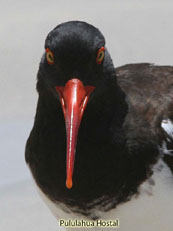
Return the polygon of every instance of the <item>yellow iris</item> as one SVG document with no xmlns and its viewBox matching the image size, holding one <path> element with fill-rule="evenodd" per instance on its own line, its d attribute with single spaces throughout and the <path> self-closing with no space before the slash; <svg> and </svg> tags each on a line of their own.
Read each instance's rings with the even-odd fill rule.
<svg viewBox="0 0 173 231">
<path fill-rule="evenodd" d="M 49 64 L 53 64 L 54 62 L 54 56 L 52 50 L 51 52 L 49 48 L 47 48 L 46 51 L 46 57 L 47 61 Z"/>
<path fill-rule="evenodd" d="M 98 51 L 96 60 L 97 64 L 101 64 L 104 58 L 105 50 L 104 46 L 103 48 L 102 46 Z"/>
</svg>

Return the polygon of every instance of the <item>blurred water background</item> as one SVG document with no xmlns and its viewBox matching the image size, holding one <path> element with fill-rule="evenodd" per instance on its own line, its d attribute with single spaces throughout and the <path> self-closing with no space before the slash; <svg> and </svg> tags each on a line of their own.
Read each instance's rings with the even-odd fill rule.
<svg viewBox="0 0 173 231">
<path fill-rule="evenodd" d="M 106 45 L 113 59 L 115 66 L 123 65 L 127 63 L 144 62 L 171 65 L 173 64 L 173 0 L 111 0 L 107 1 L 103 0 L 72 1 L 68 0 L 53 0 L 49 1 L 33 0 L 28 1 L 18 0 L 14 1 L 10 0 L 0 0 L 0 111 L 0 230 L 7 231 L 18 231 L 22 230 L 43 231 L 60 230 L 54 218 L 38 196 L 29 171 L 24 160 L 24 151 L 26 141 L 33 124 L 37 100 L 37 94 L 35 89 L 36 81 L 36 76 L 41 55 L 44 51 L 44 41 L 48 32 L 61 22 L 72 20 L 82 20 L 90 23 L 99 28 L 105 36 L 106 40 Z"/>
</svg>

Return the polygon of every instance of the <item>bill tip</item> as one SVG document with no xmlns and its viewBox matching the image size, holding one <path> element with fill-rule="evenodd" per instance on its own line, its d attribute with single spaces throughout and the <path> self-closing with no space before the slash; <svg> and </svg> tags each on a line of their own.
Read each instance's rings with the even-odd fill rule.
<svg viewBox="0 0 173 231">
<path fill-rule="evenodd" d="M 69 189 L 73 188 L 72 187 L 72 179 L 67 179 L 66 182 L 66 187 Z"/>
</svg>

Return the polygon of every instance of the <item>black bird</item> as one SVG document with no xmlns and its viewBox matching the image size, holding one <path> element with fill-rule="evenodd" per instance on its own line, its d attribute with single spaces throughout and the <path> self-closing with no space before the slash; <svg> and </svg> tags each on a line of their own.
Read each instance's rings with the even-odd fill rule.
<svg viewBox="0 0 173 231">
<path fill-rule="evenodd" d="M 149 211 L 148 215 L 154 218 L 157 207 L 152 206 L 156 194 L 158 203 L 165 193 L 173 189 L 172 181 L 173 159 L 173 66 L 156 66 L 148 63 L 134 64 L 129 64 L 115 69 L 105 44 L 105 39 L 101 32 L 93 26 L 84 22 L 72 21 L 59 25 L 48 34 L 45 44 L 45 51 L 41 60 L 37 77 L 37 89 L 39 96 L 34 125 L 27 142 L 25 157 L 34 178 L 42 194 L 48 202 L 56 216 L 70 218 L 82 217 L 91 220 L 120 218 L 121 228 L 125 223 L 130 224 L 123 217 L 129 218 L 132 211 L 128 206 L 135 203 L 140 209 L 134 208 L 139 215 L 137 219 L 140 224 L 141 206 Z M 173 205 L 170 199 L 168 207 L 173 209 Z M 163 185 L 159 195 L 158 185 Z M 150 203 L 142 202 L 144 196 Z M 154 212 L 150 214 L 150 205 Z M 129 210 L 129 215 L 125 214 Z M 59 209 L 63 211 L 62 215 Z"/>
</svg>

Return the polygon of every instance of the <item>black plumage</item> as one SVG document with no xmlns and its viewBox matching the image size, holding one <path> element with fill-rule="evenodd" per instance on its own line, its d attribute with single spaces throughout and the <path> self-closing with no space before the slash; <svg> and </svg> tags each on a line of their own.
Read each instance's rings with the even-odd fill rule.
<svg viewBox="0 0 173 231">
<path fill-rule="evenodd" d="M 34 125 L 26 145 L 26 160 L 37 184 L 46 196 L 54 202 L 63 202 L 71 211 L 82 214 L 93 219 L 98 218 L 91 212 L 94 207 L 102 211 L 108 211 L 123 202 L 130 200 L 133 195 L 138 193 L 139 186 L 152 175 L 152 167 L 161 157 L 158 147 L 162 145 L 163 140 L 167 140 L 167 134 L 161 126 L 163 119 L 172 119 L 173 99 L 173 67 L 167 66 L 157 66 L 146 63 L 126 65 L 115 69 L 107 49 L 105 49 L 105 57 L 101 64 L 96 63 L 97 51 L 105 45 L 105 39 L 98 29 L 84 22 L 73 21 L 59 25 L 47 37 L 45 47 L 50 49 L 54 55 L 54 64 L 50 65 L 46 59 L 46 53 L 44 53 L 40 63 L 37 79 L 37 88 L 39 96 Z M 67 189 L 65 185 L 66 177 L 66 131 L 64 117 L 59 96 L 55 89 L 56 85 L 63 86 L 73 77 L 80 79 L 84 85 L 93 85 L 95 89 L 91 95 L 83 116 L 79 129 L 73 177 L 73 188 Z M 172 169 L 172 159 L 170 155 L 164 159 Z"/>
</svg>

